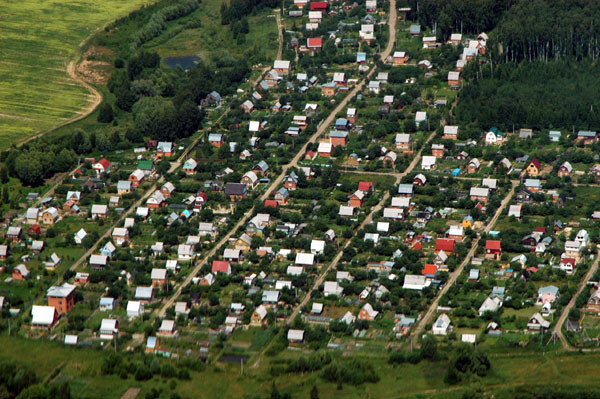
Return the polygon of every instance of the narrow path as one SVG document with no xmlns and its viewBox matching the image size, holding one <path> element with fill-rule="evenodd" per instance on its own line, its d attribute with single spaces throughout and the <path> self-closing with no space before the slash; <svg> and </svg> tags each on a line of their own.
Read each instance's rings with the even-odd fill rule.
<svg viewBox="0 0 600 399">
<path fill-rule="evenodd" d="M 340 260 L 343 255 L 343 251 L 350 245 L 352 239 L 348 239 L 343 247 L 339 251 L 326 269 L 321 273 L 311 289 L 306 294 L 301 302 L 296 306 L 291 314 L 287 319 L 286 323 L 289 324 L 293 321 L 298 314 L 301 308 L 307 304 L 311 297 L 312 292 L 319 289 L 320 285 L 323 284 L 325 277 L 329 272 L 331 270 L 335 270 Z M 417 164 L 421 156 L 422 152 L 426 145 L 435 137 L 436 133 L 434 130 L 414 158 L 407 169 L 401 173 L 389 174 L 395 176 L 395 180 L 392 186 L 397 186 L 403 177 L 411 173 Z M 371 223 L 375 214 L 381 210 L 391 195 L 389 190 L 386 190 L 382 198 L 379 202 L 371 211 L 355 231 L 355 233 L 365 228 L 365 226 Z"/>
<path fill-rule="evenodd" d="M 438 294 L 424 315 L 418 323 L 412 330 L 410 335 L 413 345 L 418 345 L 418 338 L 424 331 L 425 327 L 436 313 L 440 298 L 447 293 L 450 287 L 452 286 L 468 264 L 478 248 L 478 243 L 480 235 L 478 233 L 477 240 L 473 243 L 472 247 L 457 269 L 451 274 L 447 282 Z M 511 181 L 511 189 L 504 198 L 500 206 L 493 217 L 484 230 L 485 233 L 489 233 L 508 204 L 513 196 L 519 181 Z"/>
<path fill-rule="evenodd" d="M 282 58 L 283 44 L 283 27 L 281 15 L 283 11 L 280 9 L 281 10 L 277 10 L 276 17 L 277 26 L 278 32 L 278 50 L 276 59 L 279 60 Z"/>
<path fill-rule="evenodd" d="M 595 259 L 592 265 L 579 285 L 576 293 L 572 297 L 568 304 L 563 310 L 553 330 L 553 336 L 558 336 L 561 342 L 564 349 L 572 351 L 578 349 L 573 346 L 567 341 L 562 332 L 562 328 L 567 318 L 570 311 L 574 306 L 577 298 L 581 292 L 582 292 L 589 281 L 594 275 L 598 268 L 600 260 L 600 254 L 597 254 Z"/>
<path fill-rule="evenodd" d="M 351 99 L 363 89 L 366 83 L 378 67 L 374 65 L 361 82 L 355 86 L 321 123 L 320 127 L 316 131 L 311 137 L 299 150 L 291 161 L 283 167 L 281 172 L 276 179 L 272 180 L 262 196 L 255 201 L 263 202 L 268 199 L 272 192 L 278 188 L 286 175 L 287 175 L 290 168 L 297 167 L 299 162 L 305 154 L 309 144 L 317 141 L 320 136 L 325 133 L 328 127 L 332 124 L 336 117 L 347 105 Z M 180 296 L 182 291 L 185 286 L 190 284 L 192 280 L 199 272 L 204 265 L 208 263 L 208 258 L 214 256 L 217 252 L 238 229 L 243 226 L 254 212 L 255 208 L 254 205 L 236 224 L 232 230 L 217 243 L 209 253 L 200 260 L 184 281 L 179 285 L 174 293 L 157 312 L 157 316 L 163 316 L 168 308 L 172 306 Z M 389 41 L 387 47 L 380 55 L 382 59 L 387 58 L 394 47 L 396 31 L 396 18 L 397 20 L 396 0 L 390 0 L 389 37 Z"/>
</svg>

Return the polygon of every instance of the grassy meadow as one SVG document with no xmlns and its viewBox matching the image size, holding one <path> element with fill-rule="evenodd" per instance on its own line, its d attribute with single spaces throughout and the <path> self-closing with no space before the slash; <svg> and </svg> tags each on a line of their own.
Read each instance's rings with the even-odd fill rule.
<svg viewBox="0 0 600 399">
<path fill-rule="evenodd" d="M 74 398 L 88 398 L 119 399 L 128 388 L 135 387 L 142 388 L 138 398 L 143 398 L 153 387 L 166 392 L 176 392 L 183 398 L 243 398 L 256 399 L 269 397 L 273 381 L 281 392 L 289 392 L 292 399 L 309 398 L 312 386 L 318 385 L 320 397 L 325 399 L 343 396 L 355 398 L 462 398 L 466 389 L 502 393 L 532 384 L 549 388 L 568 387 L 590 389 L 597 386 L 597 366 L 600 354 L 583 354 L 552 351 L 548 352 L 525 350 L 519 354 L 490 354 L 492 369 L 486 378 L 451 386 L 444 384 L 445 362 L 422 362 L 416 365 L 407 364 L 392 366 L 386 363 L 387 356 L 357 355 L 363 361 L 372 363 L 381 379 L 378 383 L 355 386 L 344 384 L 340 393 L 336 384 L 323 381 L 320 372 L 284 375 L 273 378 L 269 372 L 271 365 L 286 358 L 291 359 L 299 357 L 298 351 L 285 350 L 275 358 L 263 357 L 257 365 L 245 367 L 242 376 L 239 364 L 228 364 L 218 363 L 210 366 L 202 373 L 191 372 L 191 380 L 172 380 L 156 377 L 148 381 L 136 381 L 130 376 L 126 380 L 114 375 L 106 376 L 100 374 L 100 368 L 106 351 L 70 347 L 44 340 L 33 343 L 29 340 L 2 335 L 0 339 L 0 358 L 15 360 L 35 370 L 40 379 L 69 380 Z M 343 362 L 344 356 L 339 353 L 333 356 Z"/>
<path fill-rule="evenodd" d="M 206 61 L 212 61 L 215 57 L 226 56 L 251 56 L 255 60 L 263 59 L 269 64 L 275 59 L 278 48 L 278 36 L 276 19 L 271 9 L 262 10 L 253 15 L 248 16 L 250 31 L 246 36 L 244 43 L 237 43 L 228 25 L 221 25 L 220 10 L 223 0 L 203 0 L 197 10 L 181 20 L 191 20 L 200 21 L 201 26 L 191 29 L 178 30 L 178 21 L 172 22 L 164 34 L 146 44 L 144 48 L 158 52 L 163 59 L 167 57 L 195 55 Z"/>
<path fill-rule="evenodd" d="M 149 0 L 105 0 L 100 2 L 89 0 L 4 0 L 0 2 L 0 55 L 0 151 L 14 143 L 63 123 L 77 116 L 90 103 L 89 92 L 77 82 L 69 77 L 67 71 L 68 63 L 76 57 L 81 44 L 97 29 L 138 7 L 149 2 Z"/>
</svg>

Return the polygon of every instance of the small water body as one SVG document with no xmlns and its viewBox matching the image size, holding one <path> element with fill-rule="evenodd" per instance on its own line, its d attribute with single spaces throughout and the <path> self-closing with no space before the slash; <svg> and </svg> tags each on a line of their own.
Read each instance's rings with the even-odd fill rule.
<svg viewBox="0 0 600 399">
<path fill-rule="evenodd" d="M 193 55 L 189 56 L 177 57 L 169 57 L 164 59 L 166 65 L 170 68 L 174 69 L 178 66 L 185 70 L 193 67 L 201 60 L 200 57 Z"/>
</svg>

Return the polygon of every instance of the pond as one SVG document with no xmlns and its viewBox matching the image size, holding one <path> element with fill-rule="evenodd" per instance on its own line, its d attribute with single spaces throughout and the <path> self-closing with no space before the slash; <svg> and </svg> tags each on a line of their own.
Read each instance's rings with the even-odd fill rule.
<svg viewBox="0 0 600 399">
<path fill-rule="evenodd" d="M 238 364 L 242 361 L 246 362 L 249 358 L 249 356 L 247 355 L 226 354 L 225 354 L 220 357 L 218 361 L 220 362 L 229 363 L 234 363 Z"/>
<path fill-rule="evenodd" d="M 201 60 L 200 57 L 193 55 L 189 56 L 177 57 L 169 57 L 164 59 L 166 65 L 169 67 L 174 69 L 178 66 L 185 70 L 193 67 Z"/>
</svg>

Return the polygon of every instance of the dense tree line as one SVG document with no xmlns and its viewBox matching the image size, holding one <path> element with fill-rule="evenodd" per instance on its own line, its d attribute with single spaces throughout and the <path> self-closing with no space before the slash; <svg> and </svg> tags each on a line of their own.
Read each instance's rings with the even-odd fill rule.
<svg viewBox="0 0 600 399">
<path fill-rule="evenodd" d="M 488 129 L 495 125 L 504 131 L 525 127 L 537 129 L 544 128 L 556 128 L 595 129 L 600 126 L 600 100 L 597 95 L 595 87 L 600 76 L 600 69 L 592 63 L 555 61 L 549 62 L 524 62 L 518 63 L 509 63 L 497 65 L 494 69 L 493 76 L 488 68 L 479 69 L 476 65 L 465 71 L 465 77 L 471 80 L 461 91 L 459 103 L 455 110 L 455 116 L 463 125 L 473 121 L 480 129 Z"/>
<path fill-rule="evenodd" d="M 496 53 L 493 58 L 508 61 L 531 60 L 544 60 L 574 57 L 578 59 L 588 58 L 597 59 L 600 55 L 600 0 L 583 1 L 577 0 L 540 0 L 526 1 L 522 0 L 508 10 L 490 37 L 492 45 L 488 47 Z"/>
<path fill-rule="evenodd" d="M 489 32 L 494 28 L 502 16 L 517 0 L 411 0 L 409 3 L 412 9 L 410 17 L 418 20 L 424 27 L 436 28 L 438 34 L 438 38 L 447 39 L 452 32 L 458 32 L 476 34 L 483 32 Z"/>
<path fill-rule="evenodd" d="M 146 25 L 135 34 L 133 38 L 133 42 L 137 48 L 138 47 L 158 36 L 167 28 L 166 22 L 188 15 L 199 7 L 199 0 L 179 0 L 176 4 L 163 8 L 158 11 L 153 13 Z"/>
</svg>

